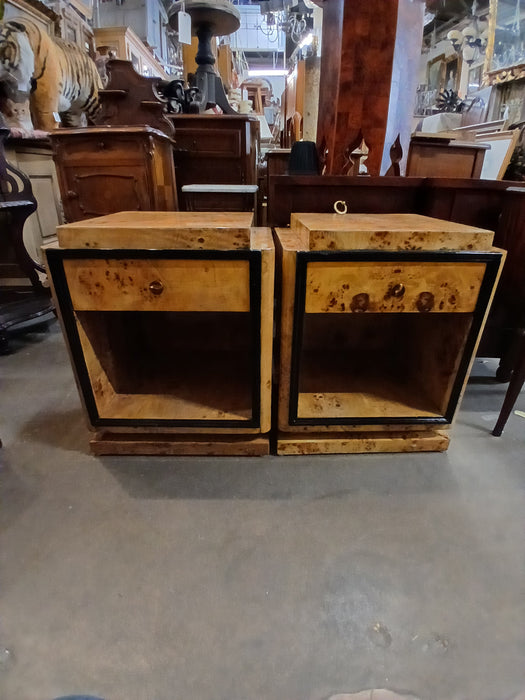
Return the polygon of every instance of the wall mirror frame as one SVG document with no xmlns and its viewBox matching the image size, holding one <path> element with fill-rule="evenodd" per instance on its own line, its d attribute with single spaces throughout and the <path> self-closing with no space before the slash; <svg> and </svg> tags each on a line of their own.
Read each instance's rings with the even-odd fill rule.
<svg viewBox="0 0 525 700">
<path fill-rule="evenodd" d="M 495 84 L 525 78 L 525 0 L 490 0 L 489 43 L 487 50 L 485 66 L 488 73 L 488 83 Z"/>
</svg>

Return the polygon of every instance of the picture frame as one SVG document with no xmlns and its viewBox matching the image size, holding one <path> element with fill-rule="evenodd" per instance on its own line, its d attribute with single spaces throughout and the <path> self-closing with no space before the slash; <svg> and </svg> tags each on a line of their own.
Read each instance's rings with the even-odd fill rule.
<svg viewBox="0 0 525 700">
<path fill-rule="evenodd" d="M 427 63 L 427 85 L 429 91 L 435 91 L 437 96 L 446 89 L 458 92 L 462 61 L 461 57 L 456 54 L 449 55 L 441 54 Z"/>
<path fill-rule="evenodd" d="M 462 58 L 458 55 L 453 53 L 453 55 L 446 57 L 444 63 L 443 75 L 442 79 L 443 83 L 440 89 L 440 93 L 444 90 L 452 90 L 457 93 L 458 91 L 461 72 Z"/>
<path fill-rule="evenodd" d="M 445 54 L 441 54 L 427 63 L 427 82 L 428 90 L 435 90 L 439 92 L 443 83 L 444 77 Z"/>
<path fill-rule="evenodd" d="M 524 42 L 525 30 L 523 23 L 523 17 L 525 10 L 525 0 L 514 0 L 510 2 L 501 2 L 501 0 L 490 0 L 489 21 L 489 32 L 493 32 L 494 41 L 489 43 L 487 50 L 487 63 L 490 72 L 504 71 L 512 77 L 505 78 L 509 80 L 520 78 L 519 68 L 525 61 L 525 46 Z M 518 68 L 514 77 L 512 69 Z"/>
<path fill-rule="evenodd" d="M 496 180 L 501 180 L 504 176 L 519 138 L 519 130 L 515 129 L 511 131 L 503 131 L 486 134 L 478 134 L 475 138 L 476 142 L 490 145 L 490 149 L 486 150 L 480 177 L 481 179 Z"/>
</svg>

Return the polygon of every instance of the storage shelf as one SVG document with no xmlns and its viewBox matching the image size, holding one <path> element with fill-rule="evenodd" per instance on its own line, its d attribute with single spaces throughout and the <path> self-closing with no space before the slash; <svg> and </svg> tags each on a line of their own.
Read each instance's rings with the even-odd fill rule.
<svg viewBox="0 0 525 700">
<path fill-rule="evenodd" d="M 442 418 L 445 414 L 458 367 L 458 360 L 472 321 L 471 314 L 408 315 L 404 314 L 305 314 L 303 340 L 298 369 L 297 418 L 302 419 L 317 419 L 324 421 L 331 419 L 359 419 Z"/>
<path fill-rule="evenodd" d="M 78 327 L 99 414 L 102 419 L 149 420 L 251 420 L 253 412 L 253 363 L 250 340 L 250 316 L 246 313 L 100 312 L 77 312 Z"/>
<path fill-rule="evenodd" d="M 364 367 L 361 361 L 356 372 L 355 358 L 343 353 L 331 353 L 329 357 L 325 354 L 311 353 L 302 362 L 298 401 L 298 417 L 319 419 L 353 417 L 358 418 L 437 417 L 441 415 L 439 407 L 426 393 L 423 383 L 409 376 L 400 368 L 398 374 L 381 366 L 374 358 L 369 358 L 368 366 Z"/>
<path fill-rule="evenodd" d="M 172 357 L 174 367 L 166 368 L 159 365 L 155 368 L 146 367 L 128 381 L 126 387 L 119 387 L 118 393 L 103 400 L 100 409 L 101 418 L 111 418 L 116 417 L 124 419 L 165 418 L 192 420 L 250 420 L 252 416 L 252 399 L 248 359 L 237 353 L 218 353 L 210 352 L 192 353 L 178 353 Z"/>
</svg>

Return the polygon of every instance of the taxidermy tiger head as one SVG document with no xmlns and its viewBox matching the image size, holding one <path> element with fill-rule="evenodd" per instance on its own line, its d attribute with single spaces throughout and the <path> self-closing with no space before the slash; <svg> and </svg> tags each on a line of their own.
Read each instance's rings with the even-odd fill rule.
<svg viewBox="0 0 525 700">
<path fill-rule="evenodd" d="M 15 22 L 6 22 L 0 25 L 0 111 L 3 115 L 5 123 L 12 131 L 17 136 L 29 134 L 33 129 L 29 103 L 34 67 L 34 55 L 23 26 Z"/>
<path fill-rule="evenodd" d="M 18 90 L 29 93 L 31 88 L 31 80 L 35 69 L 34 54 L 24 26 L 14 21 L 8 21 L 0 24 L 0 82 L 6 81 L 16 85 Z"/>
</svg>

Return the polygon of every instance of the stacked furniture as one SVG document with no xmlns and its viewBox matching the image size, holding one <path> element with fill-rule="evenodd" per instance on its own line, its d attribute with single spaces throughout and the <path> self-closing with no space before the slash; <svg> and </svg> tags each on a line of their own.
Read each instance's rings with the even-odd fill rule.
<svg viewBox="0 0 525 700">
<path fill-rule="evenodd" d="M 174 154 L 178 192 L 181 207 L 198 211 L 254 210 L 254 197 L 253 186 L 257 186 L 257 164 L 259 152 L 259 139 L 260 125 L 257 117 L 245 115 L 176 114 L 167 116 L 175 127 L 176 139 Z M 229 185 L 229 191 L 223 192 L 223 185 Z M 207 185 L 205 188 L 194 188 L 199 185 Z"/>
<path fill-rule="evenodd" d="M 525 278 L 523 271 L 525 236 L 525 189 L 514 182 L 452 178 L 384 177 L 344 177 L 322 176 L 295 177 L 282 175 L 269 177 L 268 208 L 268 226 L 287 226 L 292 212 L 310 212 L 329 213 L 334 211 L 334 202 L 345 202 L 348 212 L 375 213 L 416 213 L 458 223 L 485 228 L 495 232 L 494 245 L 507 250 L 507 259 L 480 345 L 478 356 L 501 358 L 496 378 L 508 382 L 514 369 L 518 352 L 517 346 L 525 329 L 525 321 L 521 300 L 525 299 Z"/>
<path fill-rule="evenodd" d="M 436 135 L 420 135 L 416 133 L 411 139 L 408 153 L 406 171 L 406 176 L 476 178 L 480 178 L 486 151 L 491 147 L 479 142 L 469 142 Z"/>
</svg>

